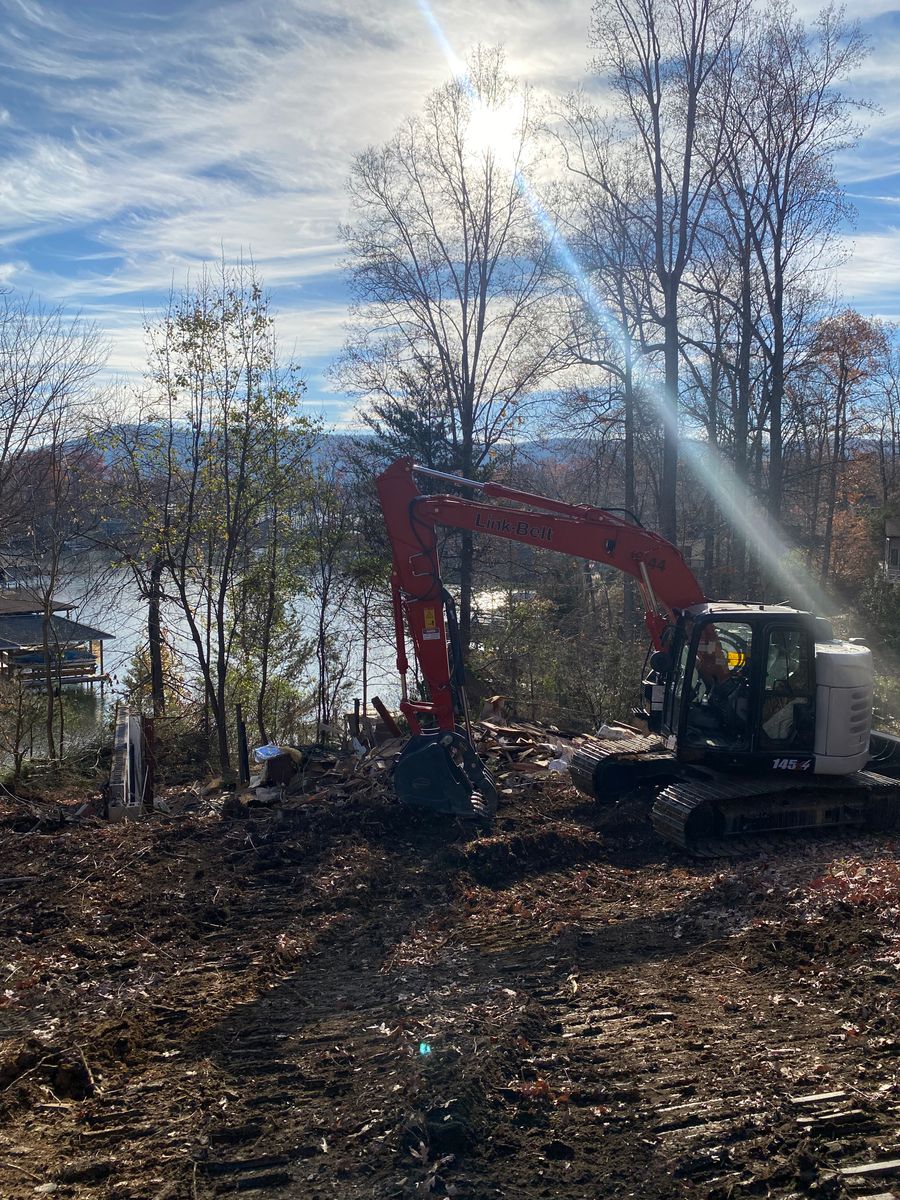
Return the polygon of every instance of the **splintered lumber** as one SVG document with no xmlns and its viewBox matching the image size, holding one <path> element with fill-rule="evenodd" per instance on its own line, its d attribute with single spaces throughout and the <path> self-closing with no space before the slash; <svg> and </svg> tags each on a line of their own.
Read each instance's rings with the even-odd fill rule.
<svg viewBox="0 0 900 1200">
<path fill-rule="evenodd" d="M 817 1093 L 795 1096 L 789 1098 L 791 1104 L 798 1106 L 815 1104 L 836 1101 L 845 1098 L 847 1094 L 845 1091 L 832 1091 L 828 1092 Z"/>
<path fill-rule="evenodd" d="M 839 1169 L 839 1174 L 845 1177 L 856 1177 L 890 1175 L 900 1172 L 900 1158 L 884 1160 L 873 1163 L 859 1164 Z"/>
</svg>

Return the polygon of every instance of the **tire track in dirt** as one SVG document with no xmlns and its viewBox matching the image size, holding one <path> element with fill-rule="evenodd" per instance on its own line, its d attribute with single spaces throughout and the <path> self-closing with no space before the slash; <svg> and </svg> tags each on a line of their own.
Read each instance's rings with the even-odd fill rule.
<svg viewBox="0 0 900 1200">
<path fill-rule="evenodd" d="M 794 915 L 788 898 L 848 846 L 788 847 L 777 863 L 695 864 L 676 858 L 634 827 L 627 838 L 599 837 L 595 820 L 566 787 L 553 781 L 498 821 L 492 834 L 400 813 L 388 803 L 306 811 L 294 827 L 185 820 L 120 832 L 82 830 L 41 848 L 47 859 L 46 901 L 7 932 L 7 952 L 47 979 L 11 1002 L 0 1086 L 0 1195 L 20 1198 L 51 1182 L 61 1200 L 198 1200 L 243 1193 L 274 1198 L 580 1200 L 878 1195 L 890 1189 L 892 1177 L 840 1172 L 890 1159 L 897 1146 L 899 1034 L 896 1023 L 896 975 L 876 961 L 884 935 L 851 910 L 811 924 Z M 118 894 L 96 873 L 104 839 L 115 850 L 108 877 L 128 880 Z"/>
<path fill-rule="evenodd" d="M 743 1196 L 888 1196 L 891 1176 L 900 1174 L 896 1058 L 900 1044 L 889 1038 L 874 1039 L 868 1053 L 843 1032 L 841 994 L 785 1003 L 778 989 L 806 995 L 794 976 L 798 958 L 792 943 L 816 942 L 816 933 L 790 927 L 759 973 L 752 962 L 756 941 L 750 904 L 746 931 L 713 938 L 715 920 L 690 933 L 690 913 L 671 911 L 621 929 L 622 947 L 615 936 L 613 905 L 584 903 L 575 937 L 556 941 L 557 958 L 570 964 L 568 973 L 557 963 L 557 987 L 548 986 L 547 969 L 521 974 L 521 981 L 540 993 L 549 1032 L 529 1059 L 541 1076 L 525 1093 L 545 1099 L 537 1121 L 544 1137 L 543 1164 L 528 1182 L 549 1196 L 578 1196 L 589 1186 L 591 1196 L 693 1196 L 719 1200 Z M 516 1195 L 525 1182 L 517 1166 L 491 1180 L 497 1195 Z M 650 914 L 659 900 L 659 878 L 650 870 L 635 880 Z M 535 1160 L 521 1136 L 510 1150 L 510 1161 Z M 870 1078 L 864 1091 L 858 1080 L 862 1061 Z M 798 850 L 799 877 L 805 876 L 804 849 Z M 782 850 L 789 864 L 797 851 L 787 844 Z M 834 842 L 829 853 L 839 854 L 846 847 Z M 882 1050 L 880 1067 L 871 1051 Z"/>
</svg>

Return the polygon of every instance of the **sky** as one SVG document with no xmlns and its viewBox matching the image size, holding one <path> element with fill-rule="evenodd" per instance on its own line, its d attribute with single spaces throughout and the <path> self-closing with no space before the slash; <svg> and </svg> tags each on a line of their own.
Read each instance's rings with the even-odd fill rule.
<svg viewBox="0 0 900 1200">
<path fill-rule="evenodd" d="M 341 348 L 348 311 L 337 225 L 350 216 L 345 184 L 354 154 L 385 140 L 449 74 L 447 57 L 419 0 L 0 0 L 0 283 L 96 321 L 109 341 L 109 371 L 139 381 L 145 360 L 144 325 L 204 262 L 251 255 L 271 294 L 282 347 L 302 365 L 310 407 L 336 426 L 348 421 L 349 401 L 334 391 L 326 369 Z M 900 11 L 873 0 L 860 0 L 852 6 L 874 49 L 847 89 L 875 103 L 862 141 L 838 160 L 838 175 L 858 212 L 854 228 L 845 231 L 849 255 L 836 282 L 841 293 L 864 313 L 900 320 Z M 461 58 L 475 43 L 504 44 L 511 70 L 539 89 L 562 95 L 588 81 L 590 0 L 432 0 L 431 9 L 450 46 Z M 816 8 L 804 1 L 799 11 L 810 17 Z"/>
</svg>

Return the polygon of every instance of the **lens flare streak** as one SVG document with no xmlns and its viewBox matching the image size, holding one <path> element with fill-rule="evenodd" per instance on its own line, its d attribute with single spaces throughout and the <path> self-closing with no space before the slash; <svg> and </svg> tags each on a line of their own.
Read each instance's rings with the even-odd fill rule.
<svg viewBox="0 0 900 1200">
<path fill-rule="evenodd" d="M 713 446 L 683 439 L 658 378 L 653 378 L 645 361 L 636 359 L 636 367 L 642 390 L 651 400 L 665 426 L 679 434 L 680 452 L 715 503 L 765 566 L 770 577 L 782 587 L 786 596 L 813 612 L 833 612 L 837 607 L 820 586 L 794 561 L 790 561 L 790 549 L 746 486 Z M 607 337 L 622 350 L 626 346 L 627 336 L 599 294 L 533 188 L 520 170 L 515 170 L 515 180 L 535 219 L 551 243 L 557 263 L 574 282 L 583 301 Z M 415 0 L 456 78 L 463 85 L 476 108 L 483 104 L 469 81 L 465 65 L 453 49 L 428 0 Z"/>
</svg>

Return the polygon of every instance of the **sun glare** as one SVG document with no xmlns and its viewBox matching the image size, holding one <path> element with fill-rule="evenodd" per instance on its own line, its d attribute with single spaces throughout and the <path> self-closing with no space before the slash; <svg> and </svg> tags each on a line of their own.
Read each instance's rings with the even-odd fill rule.
<svg viewBox="0 0 900 1200">
<path fill-rule="evenodd" d="M 507 169 L 515 170 L 519 162 L 522 138 L 523 111 L 521 101 L 509 100 L 500 106 L 487 106 L 474 96 L 467 132 L 467 144 L 470 152 L 481 158 L 490 158 Z"/>
<path fill-rule="evenodd" d="M 814 612 L 833 613 L 839 606 L 796 560 L 763 509 L 727 463 L 711 446 L 697 446 L 688 438 L 681 439 L 682 457 L 688 460 L 712 499 L 740 532 L 772 578 L 784 588 L 784 593 Z M 472 113 L 469 134 L 471 152 L 491 156 L 516 172 L 517 182 L 535 217 L 553 243 L 557 260 L 572 278 L 597 322 L 614 342 L 623 342 L 621 329 L 527 179 L 518 169 L 518 155 L 521 142 L 522 110 L 511 103 L 495 107 L 485 106 L 472 94 Z M 644 362 L 638 365 L 638 377 L 665 424 L 674 422 L 661 385 Z M 416 0 L 456 76 L 461 79 L 461 60 L 456 56 L 427 0 Z"/>
</svg>

